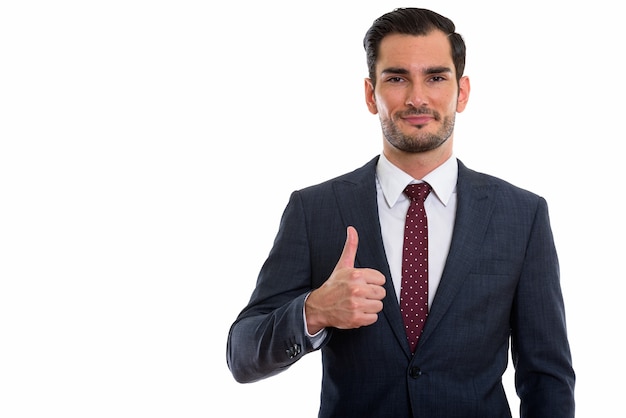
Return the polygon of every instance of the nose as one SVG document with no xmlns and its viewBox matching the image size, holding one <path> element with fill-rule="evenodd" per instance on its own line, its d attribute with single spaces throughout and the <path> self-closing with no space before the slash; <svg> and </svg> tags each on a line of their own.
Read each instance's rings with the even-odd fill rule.
<svg viewBox="0 0 626 418">
<path fill-rule="evenodd" d="M 418 107 L 426 106 L 428 104 L 426 92 L 424 88 L 421 84 L 417 83 L 412 83 L 407 91 L 407 95 L 405 103 L 408 106 L 417 108 Z"/>
</svg>

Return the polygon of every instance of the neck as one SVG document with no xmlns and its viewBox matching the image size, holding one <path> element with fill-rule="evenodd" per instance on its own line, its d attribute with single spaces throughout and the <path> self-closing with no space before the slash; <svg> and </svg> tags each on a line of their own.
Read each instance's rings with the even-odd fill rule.
<svg viewBox="0 0 626 418">
<path fill-rule="evenodd" d="M 408 153 L 389 146 L 386 142 L 383 151 L 385 157 L 393 164 L 408 174 L 415 179 L 420 180 L 432 171 L 448 160 L 452 155 L 452 144 L 451 138 L 444 144 L 435 150 L 419 153 Z"/>
</svg>

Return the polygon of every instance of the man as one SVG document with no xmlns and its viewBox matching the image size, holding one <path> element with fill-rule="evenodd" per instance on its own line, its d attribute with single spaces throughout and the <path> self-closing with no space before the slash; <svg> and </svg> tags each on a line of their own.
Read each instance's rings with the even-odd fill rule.
<svg viewBox="0 0 626 418">
<path fill-rule="evenodd" d="M 251 382 L 282 372 L 307 353 L 322 349 L 323 373 L 319 417 L 511 417 L 511 413 L 501 381 L 507 362 L 510 342 L 522 417 L 574 417 L 574 376 L 569 348 L 557 259 L 545 199 L 496 178 L 470 170 L 452 155 L 455 114 L 465 109 L 470 93 L 470 81 L 464 74 L 465 44 L 450 20 L 426 9 L 397 9 L 375 20 L 364 39 L 370 77 L 364 81 L 368 111 L 380 117 L 383 139 L 383 153 L 359 169 L 332 180 L 293 193 L 283 215 L 274 246 L 262 268 L 248 306 L 239 315 L 228 334 L 227 361 L 236 381 Z M 403 234 L 413 216 L 420 216 L 415 234 L 424 234 L 411 252 Z M 402 191 L 419 187 L 427 195 L 413 202 Z M 410 283 L 409 270 L 423 283 Z"/>
</svg>

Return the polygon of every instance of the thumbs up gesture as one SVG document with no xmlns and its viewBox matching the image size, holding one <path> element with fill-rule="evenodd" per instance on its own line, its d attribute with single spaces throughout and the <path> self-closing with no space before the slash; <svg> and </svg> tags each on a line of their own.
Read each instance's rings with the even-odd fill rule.
<svg viewBox="0 0 626 418">
<path fill-rule="evenodd" d="M 384 288 L 385 276 L 377 270 L 365 268 L 355 268 L 354 264 L 358 246 L 358 234 L 356 229 L 350 225 L 347 230 L 346 244 L 334 270 L 326 282 L 319 288 L 310 293 L 305 305 L 305 309 L 308 332 L 314 334 L 326 327 L 333 327 L 343 329 L 357 328 L 373 324 L 378 318 L 378 314 L 383 308 L 382 300 L 385 296 L 386 292 Z"/>
</svg>

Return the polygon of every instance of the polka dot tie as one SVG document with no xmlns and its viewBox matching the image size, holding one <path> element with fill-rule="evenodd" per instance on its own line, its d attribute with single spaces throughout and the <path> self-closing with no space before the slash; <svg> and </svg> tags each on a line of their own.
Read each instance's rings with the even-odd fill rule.
<svg viewBox="0 0 626 418">
<path fill-rule="evenodd" d="M 402 271 L 402 279 L 400 299 L 401 311 L 409 344 L 412 352 L 414 352 L 423 329 L 428 313 L 428 244 L 427 218 L 423 203 L 432 189 L 427 183 L 409 184 L 403 192 L 412 200 L 406 216 L 403 250 Z"/>
</svg>

